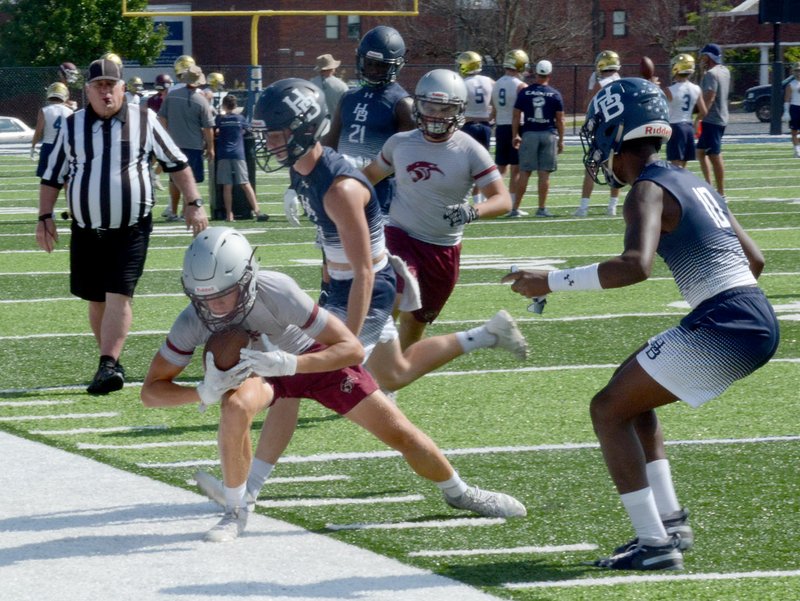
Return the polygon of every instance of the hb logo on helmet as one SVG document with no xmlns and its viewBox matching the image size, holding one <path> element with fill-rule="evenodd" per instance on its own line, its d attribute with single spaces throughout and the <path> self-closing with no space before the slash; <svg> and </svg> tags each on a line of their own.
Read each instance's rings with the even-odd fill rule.
<svg viewBox="0 0 800 601">
<path fill-rule="evenodd" d="M 313 96 L 303 94 L 297 89 L 292 88 L 290 92 L 291 96 L 287 95 L 282 98 L 283 102 L 291 108 L 295 115 L 299 117 L 305 115 L 307 120 L 312 120 L 318 116 L 322 111 L 321 107 Z"/>
<path fill-rule="evenodd" d="M 597 95 L 593 101 L 596 112 L 601 111 L 606 122 L 620 115 L 624 112 L 624 106 L 620 94 L 611 92 L 610 88 L 605 88 L 602 92 Z"/>
</svg>

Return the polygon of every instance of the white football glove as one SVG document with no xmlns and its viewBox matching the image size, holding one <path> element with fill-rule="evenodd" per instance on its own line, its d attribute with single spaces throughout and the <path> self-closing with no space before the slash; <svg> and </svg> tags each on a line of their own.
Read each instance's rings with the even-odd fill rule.
<svg viewBox="0 0 800 601">
<path fill-rule="evenodd" d="M 291 188 L 287 188 L 283 196 L 284 212 L 288 222 L 292 225 L 297 226 L 301 225 L 299 218 L 299 210 L 300 204 L 297 193 Z"/>
<path fill-rule="evenodd" d="M 465 225 L 478 219 L 478 214 L 476 210 L 471 204 L 465 203 L 450 205 L 445 208 L 445 212 L 443 218 L 448 221 L 451 227 Z"/>
<path fill-rule="evenodd" d="M 246 380 L 250 373 L 250 369 L 240 362 L 232 368 L 226 371 L 221 370 L 217 368 L 214 362 L 214 357 L 212 352 L 208 352 L 206 357 L 205 374 L 203 382 L 196 388 L 201 400 L 198 410 L 203 414 L 209 406 L 219 402 L 224 393 L 230 390 L 237 388 Z"/>
<path fill-rule="evenodd" d="M 32 146 L 30 150 L 30 158 L 33 162 L 37 160 L 37 150 L 35 146 Z"/>
<path fill-rule="evenodd" d="M 264 352 L 251 349 L 244 348 L 240 351 L 241 365 L 246 365 L 249 370 L 263 377 L 269 377 L 290 376 L 296 374 L 297 364 L 297 356 L 280 350 Z"/>
</svg>

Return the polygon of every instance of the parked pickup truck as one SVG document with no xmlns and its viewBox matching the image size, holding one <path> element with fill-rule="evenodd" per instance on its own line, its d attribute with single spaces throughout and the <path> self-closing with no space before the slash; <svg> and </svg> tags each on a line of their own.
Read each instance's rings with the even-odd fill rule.
<svg viewBox="0 0 800 601">
<path fill-rule="evenodd" d="M 744 112 L 755 112 L 756 117 L 762 122 L 771 122 L 771 96 L 772 84 L 751 87 L 746 91 L 743 106 Z M 782 81 L 782 89 L 784 89 L 789 82 L 794 79 L 794 76 L 790 76 Z M 783 104 L 783 98 L 781 98 L 781 107 Z"/>
</svg>

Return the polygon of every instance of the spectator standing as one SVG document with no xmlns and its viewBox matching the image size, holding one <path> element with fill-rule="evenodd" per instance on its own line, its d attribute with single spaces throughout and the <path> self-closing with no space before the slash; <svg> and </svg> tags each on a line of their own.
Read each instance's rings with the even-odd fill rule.
<svg viewBox="0 0 800 601">
<path fill-rule="evenodd" d="M 800 158 L 800 62 L 793 65 L 793 73 L 794 79 L 790 80 L 785 89 L 783 121 L 788 123 L 791 134 L 791 138 L 794 151 L 795 158 Z"/>
<path fill-rule="evenodd" d="M 163 73 L 156 76 L 154 84 L 154 88 L 157 93 L 149 97 L 147 101 L 147 107 L 157 113 L 162 105 L 164 97 L 168 94 L 173 82 L 172 77 L 167 73 Z M 161 164 L 154 160 L 154 167 L 152 171 L 152 178 L 154 187 L 158 190 L 163 191 L 164 187 L 159 177 L 162 172 Z"/>
<path fill-rule="evenodd" d="M 158 117 L 188 160 L 196 183 L 202 183 L 205 179 L 203 159 L 205 153 L 211 166 L 214 159 L 214 130 L 215 124 L 212 109 L 204 94 L 199 93 L 199 88 L 207 83 L 202 70 L 198 65 L 191 65 L 181 76 L 185 87 L 171 91 L 165 97 L 159 110 Z M 178 206 L 181 197 L 179 188 L 171 179 L 170 184 L 170 210 L 166 217 L 167 221 L 175 221 L 179 219 Z"/>
<path fill-rule="evenodd" d="M 31 144 L 30 156 L 34 161 L 36 153 L 36 145 L 41 141 L 41 146 L 39 150 L 39 159 L 36 172 L 36 176 L 41 178 L 59 132 L 64 125 L 67 117 L 73 114 L 73 109 L 66 105 L 69 98 L 69 91 L 65 83 L 56 82 L 47 87 L 47 104 L 38 111 L 37 122 Z"/>
<path fill-rule="evenodd" d="M 707 112 L 700 87 L 689 79 L 695 73 L 695 61 L 693 55 L 683 53 L 675 56 L 671 61 L 671 69 L 674 82 L 664 90 L 669 106 L 669 119 L 672 133 L 667 145 L 667 160 L 679 167 L 685 167 L 688 161 L 695 160 L 696 156 L 694 129 L 694 113 L 696 109 L 700 120 L 704 118 Z"/>
<path fill-rule="evenodd" d="M 244 133 L 253 131 L 243 115 L 235 113 L 237 106 L 237 100 L 235 95 L 229 94 L 222 99 L 222 112 L 215 117 L 216 129 L 216 185 L 223 185 L 223 198 L 226 220 L 231 222 L 235 220 L 232 205 L 234 184 L 240 186 L 251 208 L 252 216 L 258 221 L 267 221 L 269 216 L 260 212 L 254 190 L 250 182 L 245 154 L 244 141 Z"/>
<path fill-rule="evenodd" d="M 604 86 L 619 79 L 621 64 L 619 55 L 612 49 L 599 52 L 595 59 L 595 70 L 590 76 L 588 86 L 591 98 Z M 580 204 L 574 215 L 578 217 L 587 217 L 592 192 L 595 182 L 589 174 L 585 172 L 582 187 Z M 611 187 L 606 212 L 609 216 L 615 216 L 620 192 L 619 188 Z"/>
<path fill-rule="evenodd" d="M 520 49 L 516 49 L 508 52 L 505 56 L 503 65 L 505 73 L 495 83 L 492 93 L 492 105 L 494 113 L 495 129 L 495 162 L 501 175 L 505 175 L 510 166 L 509 190 L 511 195 L 512 208 L 506 217 L 517 218 L 528 214 L 520 208 L 523 198 L 516 195 L 519 177 L 519 162 L 518 149 L 513 145 L 512 122 L 514 107 L 519 91 L 527 86 L 522 79 L 522 74 L 528 67 L 529 58 L 526 52 Z"/>
<path fill-rule="evenodd" d="M 705 117 L 701 120 L 702 128 L 697 145 L 697 158 L 706 181 L 710 183 L 712 170 L 717 192 L 724 197 L 724 163 L 722 153 L 722 140 L 729 118 L 728 100 L 730 84 L 730 72 L 723 63 L 722 50 L 717 44 L 707 44 L 701 51 L 701 65 L 705 71 L 701 83 L 702 95 L 708 111 Z"/>
<path fill-rule="evenodd" d="M 514 106 L 512 125 L 513 144 L 518 149 L 520 158 L 520 171 L 516 193 L 518 198 L 524 197 L 530 175 L 533 171 L 537 172 L 538 182 L 537 186 L 538 206 L 535 216 L 540 217 L 552 217 L 546 206 L 550 183 L 550 174 L 557 170 L 557 155 L 564 151 L 564 119 L 563 100 L 560 92 L 549 85 L 552 71 L 552 63 L 547 60 L 540 60 L 535 66 L 536 82 L 520 91 Z"/>
<path fill-rule="evenodd" d="M 483 59 L 479 54 L 473 51 L 466 51 L 459 54 L 457 58 L 457 66 L 459 74 L 463 77 L 468 93 L 468 99 L 465 114 L 465 123 L 461 130 L 475 139 L 488 151 L 491 143 L 492 124 L 491 119 L 493 112 L 491 101 L 495 81 L 488 76 L 481 74 L 483 67 Z M 486 199 L 475 186 L 472 191 L 474 203 L 479 203 Z"/>
<path fill-rule="evenodd" d="M 335 74 L 336 70 L 340 65 L 342 61 L 337 60 L 330 54 L 324 54 L 316 57 L 315 71 L 319 73 L 310 80 L 323 91 L 328 109 L 332 116 L 337 110 L 342 96 L 349 90 L 348 85 Z"/>
<path fill-rule="evenodd" d="M 119 361 L 132 319 L 131 301 L 145 261 L 151 229 L 151 212 L 154 201 L 149 174 L 151 153 L 155 155 L 187 196 L 196 199 L 187 212 L 187 223 L 196 235 L 209 224 L 185 157 L 151 111 L 125 103 L 122 68 L 112 61 L 100 58 L 89 66 L 86 94 L 90 105 L 66 118 L 66 126 L 61 128 L 41 178 L 36 240 L 41 249 L 52 253 L 58 238 L 52 212 L 59 192 L 68 178 L 67 200 L 72 219 L 70 247 L 70 287 L 72 294 L 89 302 L 89 322 L 99 349 L 100 357 L 98 369 L 87 391 L 91 394 L 105 394 L 120 389 L 124 383 L 124 371 Z"/>
</svg>

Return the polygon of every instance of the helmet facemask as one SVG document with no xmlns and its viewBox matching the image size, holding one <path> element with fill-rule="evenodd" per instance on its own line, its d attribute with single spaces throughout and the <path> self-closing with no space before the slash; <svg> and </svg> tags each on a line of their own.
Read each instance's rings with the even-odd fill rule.
<svg viewBox="0 0 800 601">
<path fill-rule="evenodd" d="M 399 72 L 405 62 L 403 57 L 399 57 L 394 59 L 385 59 L 376 52 L 369 51 L 364 55 L 359 54 L 357 57 L 357 70 L 360 80 L 365 84 L 369 86 L 384 86 L 396 81 Z"/>
<path fill-rule="evenodd" d="M 448 139 L 452 133 L 462 127 L 464 122 L 464 103 L 460 101 L 438 101 L 429 97 L 422 97 L 416 96 L 414 104 L 414 113 L 417 126 L 427 137 L 436 140 Z"/>
</svg>

